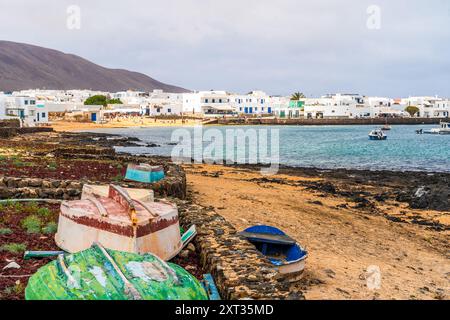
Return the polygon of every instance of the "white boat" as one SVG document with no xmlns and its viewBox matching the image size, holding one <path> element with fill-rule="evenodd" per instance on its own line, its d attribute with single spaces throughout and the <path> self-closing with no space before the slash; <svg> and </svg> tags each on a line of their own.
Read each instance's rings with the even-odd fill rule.
<svg viewBox="0 0 450 320">
<path fill-rule="evenodd" d="M 380 129 L 376 129 L 369 132 L 369 139 L 372 140 L 385 140 L 387 139 L 387 135 L 385 135 L 383 131 Z"/>
<path fill-rule="evenodd" d="M 422 134 L 450 134 L 450 123 L 446 122 L 441 122 L 439 128 L 433 128 L 429 130 L 420 130 L 416 132 Z"/>
</svg>

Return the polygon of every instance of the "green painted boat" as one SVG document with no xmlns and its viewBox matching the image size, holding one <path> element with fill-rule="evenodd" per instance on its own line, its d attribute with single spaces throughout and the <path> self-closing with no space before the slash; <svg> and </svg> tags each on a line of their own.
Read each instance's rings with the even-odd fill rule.
<svg viewBox="0 0 450 320">
<path fill-rule="evenodd" d="M 200 282 L 180 266 L 165 262 L 156 256 L 151 254 L 142 255 L 106 249 L 96 242 L 91 248 L 75 254 L 59 255 L 58 259 L 39 269 L 30 279 L 25 291 L 25 300 L 208 300 L 207 293 Z"/>
</svg>

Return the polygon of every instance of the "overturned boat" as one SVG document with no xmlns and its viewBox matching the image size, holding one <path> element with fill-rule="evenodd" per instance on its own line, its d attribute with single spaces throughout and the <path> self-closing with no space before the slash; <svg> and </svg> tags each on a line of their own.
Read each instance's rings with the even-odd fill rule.
<svg viewBox="0 0 450 320">
<path fill-rule="evenodd" d="M 90 190 L 85 192 L 82 200 L 64 201 L 61 205 L 58 228 L 55 238 L 57 245 L 66 252 L 75 253 L 88 249 L 94 242 L 99 242 L 109 249 L 142 254 L 147 253 L 152 253 L 164 260 L 169 260 L 179 253 L 183 245 L 181 239 L 177 205 L 166 202 L 145 201 L 145 196 L 140 198 L 134 193 L 115 185 L 109 185 L 106 198 L 99 190 L 95 191 Z"/>
<path fill-rule="evenodd" d="M 274 265 L 281 274 L 299 274 L 303 272 L 308 254 L 306 250 L 301 247 L 296 241 L 277 228 L 271 226 L 259 225 L 245 229 L 240 235 L 245 238 L 251 243 L 254 244 L 258 251 L 268 258 L 270 262 Z"/>
<path fill-rule="evenodd" d="M 25 292 L 25 300 L 208 300 L 208 294 L 200 282 L 180 266 L 171 263 L 167 263 L 151 253 L 143 255 L 106 249 L 101 244 L 97 243 L 90 248 L 81 252 L 73 254 L 59 255 L 57 259 L 41 268 L 29 279 Z"/>
<path fill-rule="evenodd" d="M 125 179 L 127 180 L 145 183 L 153 183 L 161 180 L 165 178 L 164 168 L 161 166 L 152 166 L 148 164 L 142 163 L 140 164 L 129 164 L 127 168 Z"/>
</svg>

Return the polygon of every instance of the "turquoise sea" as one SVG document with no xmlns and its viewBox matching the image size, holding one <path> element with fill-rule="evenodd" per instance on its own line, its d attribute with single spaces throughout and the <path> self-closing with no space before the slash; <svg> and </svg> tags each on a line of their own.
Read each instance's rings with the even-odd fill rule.
<svg viewBox="0 0 450 320">
<path fill-rule="evenodd" d="M 211 126 L 203 127 L 204 132 L 210 129 L 217 129 L 225 135 L 226 130 L 253 130 L 268 129 L 279 130 L 279 154 L 280 164 L 303 167 L 365 169 L 373 170 L 420 171 L 450 172 L 450 135 L 418 135 L 415 131 L 420 128 L 429 129 L 436 126 L 420 125 L 403 125 L 393 126 L 391 131 L 387 131 L 388 139 L 384 141 L 369 141 L 368 132 L 376 127 L 371 125 L 362 125 L 360 126 Z M 118 147 L 116 151 L 140 154 L 159 155 L 170 156 L 174 147 L 171 143 L 172 132 L 177 129 L 183 129 L 192 134 L 195 130 L 191 127 L 180 128 L 170 127 L 158 128 L 99 129 L 90 131 L 95 132 L 119 134 L 138 138 L 145 142 L 157 144 L 161 147 Z M 210 143 L 204 142 L 204 147 Z M 202 144 L 196 144 L 198 148 Z"/>
</svg>

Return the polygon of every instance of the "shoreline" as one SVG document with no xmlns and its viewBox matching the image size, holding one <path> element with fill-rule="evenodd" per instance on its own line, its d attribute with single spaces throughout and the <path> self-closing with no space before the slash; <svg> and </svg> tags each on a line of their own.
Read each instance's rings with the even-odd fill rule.
<svg viewBox="0 0 450 320">
<path fill-rule="evenodd" d="M 362 175 L 354 177 L 341 172 L 304 175 L 300 171 L 280 172 L 275 177 L 263 177 L 256 169 L 216 165 L 200 164 L 183 166 L 187 174 L 188 188 L 194 202 L 212 207 L 239 231 L 253 225 L 263 224 L 272 225 L 283 230 L 308 249 L 309 255 L 304 278 L 290 290 L 301 290 L 307 299 L 446 299 L 447 274 L 450 270 L 448 260 L 450 221 L 449 211 L 438 211 L 427 209 L 413 209 L 407 202 L 399 201 L 395 194 L 399 185 L 405 187 L 409 180 L 377 181 L 375 176 Z M 365 269 L 373 265 L 381 269 L 382 285 L 378 290 L 367 290 Z"/>
<path fill-rule="evenodd" d="M 116 129 L 139 128 L 154 128 L 173 127 L 184 126 L 189 127 L 194 126 L 202 123 L 200 121 L 189 119 L 185 119 L 183 123 L 181 119 L 171 120 L 158 120 L 156 121 L 152 118 L 147 118 L 142 122 L 140 118 L 138 119 L 129 119 L 122 121 L 116 121 L 103 124 L 100 124 L 88 122 L 81 122 L 59 121 L 53 121 L 50 126 L 57 132 L 76 132 L 81 130 L 100 129 Z"/>
<path fill-rule="evenodd" d="M 434 125 L 438 124 L 442 121 L 450 121 L 450 119 L 420 118 L 391 118 L 387 122 L 383 119 L 291 119 L 239 118 L 224 119 L 220 118 L 214 119 L 200 119 L 196 120 L 190 119 L 162 119 L 148 118 L 137 118 L 115 120 L 104 124 L 88 122 L 52 121 L 50 125 L 57 132 L 96 129 L 115 129 L 138 128 L 173 127 L 183 126 L 190 127 L 197 125 L 212 126 L 244 126 L 246 125 L 255 126 L 336 126 L 381 125 L 388 124 L 391 125 Z"/>
<path fill-rule="evenodd" d="M 283 230 L 307 249 L 309 254 L 304 275 L 300 281 L 290 284 L 289 292 L 298 294 L 308 299 L 447 299 L 447 275 L 450 271 L 448 260 L 450 229 L 450 214 L 448 193 L 450 174 L 379 172 L 341 169 L 329 170 L 282 166 L 277 174 L 269 177 L 261 175 L 258 165 L 239 165 L 187 164 L 179 167 L 171 163 L 168 157 L 141 157 L 136 155 L 116 154 L 112 147 L 118 144 L 131 145 L 141 142 L 121 135 L 65 132 L 40 132 L 0 140 L 0 152 L 5 164 L 2 168 L 3 197 L 10 198 L 20 193 L 28 199 L 31 191 L 53 197 L 61 197 L 58 187 L 51 189 L 42 186 L 67 185 L 67 189 L 62 189 L 69 197 L 78 197 L 83 183 L 90 181 L 122 184 L 126 164 L 132 162 L 146 162 L 171 166 L 166 173 L 176 175 L 164 182 L 173 196 L 185 202 L 188 208 L 202 207 L 206 214 L 200 215 L 196 210 L 189 215 L 199 228 L 205 228 L 209 241 L 220 241 L 219 252 L 229 252 L 232 237 L 239 231 L 256 224 L 272 225 Z M 382 287 L 377 290 L 368 290 L 366 285 L 367 267 L 377 265 L 382 273 Z M 253 260 L 234 262 L 230 265 L 242 271 L 244 275 L 252 274 Z M 228 254 L 219 254 L 210 266 L 215 271 L 217 261 L 226 261 Z M 214 227 L 221 230 L 210 233 L 211 216 L 220 223 Z M 219 285 L 242 286 L 245 282 L 226 282 L 219 280 Z M 211 254 L 204 242 L 199 254 Z M 35 249 L 35 243 L 26 238 L 30 250 Z M 5 235 L 5 241 L 14 242 L 14 235 Z M 224 224 L 228 225 L 226 234 L 221 228 Z M 10 259 L 18 256 L 7 253 L 6 257 Z M 20 230 L 7 224 L 5 228 Z M 27 267 L 29 262 L 18 260 Z M 11 281 L 3 285 L 14 285 Z M 423 186 L 419 196 L 415 196 Z"/>
</svg>

